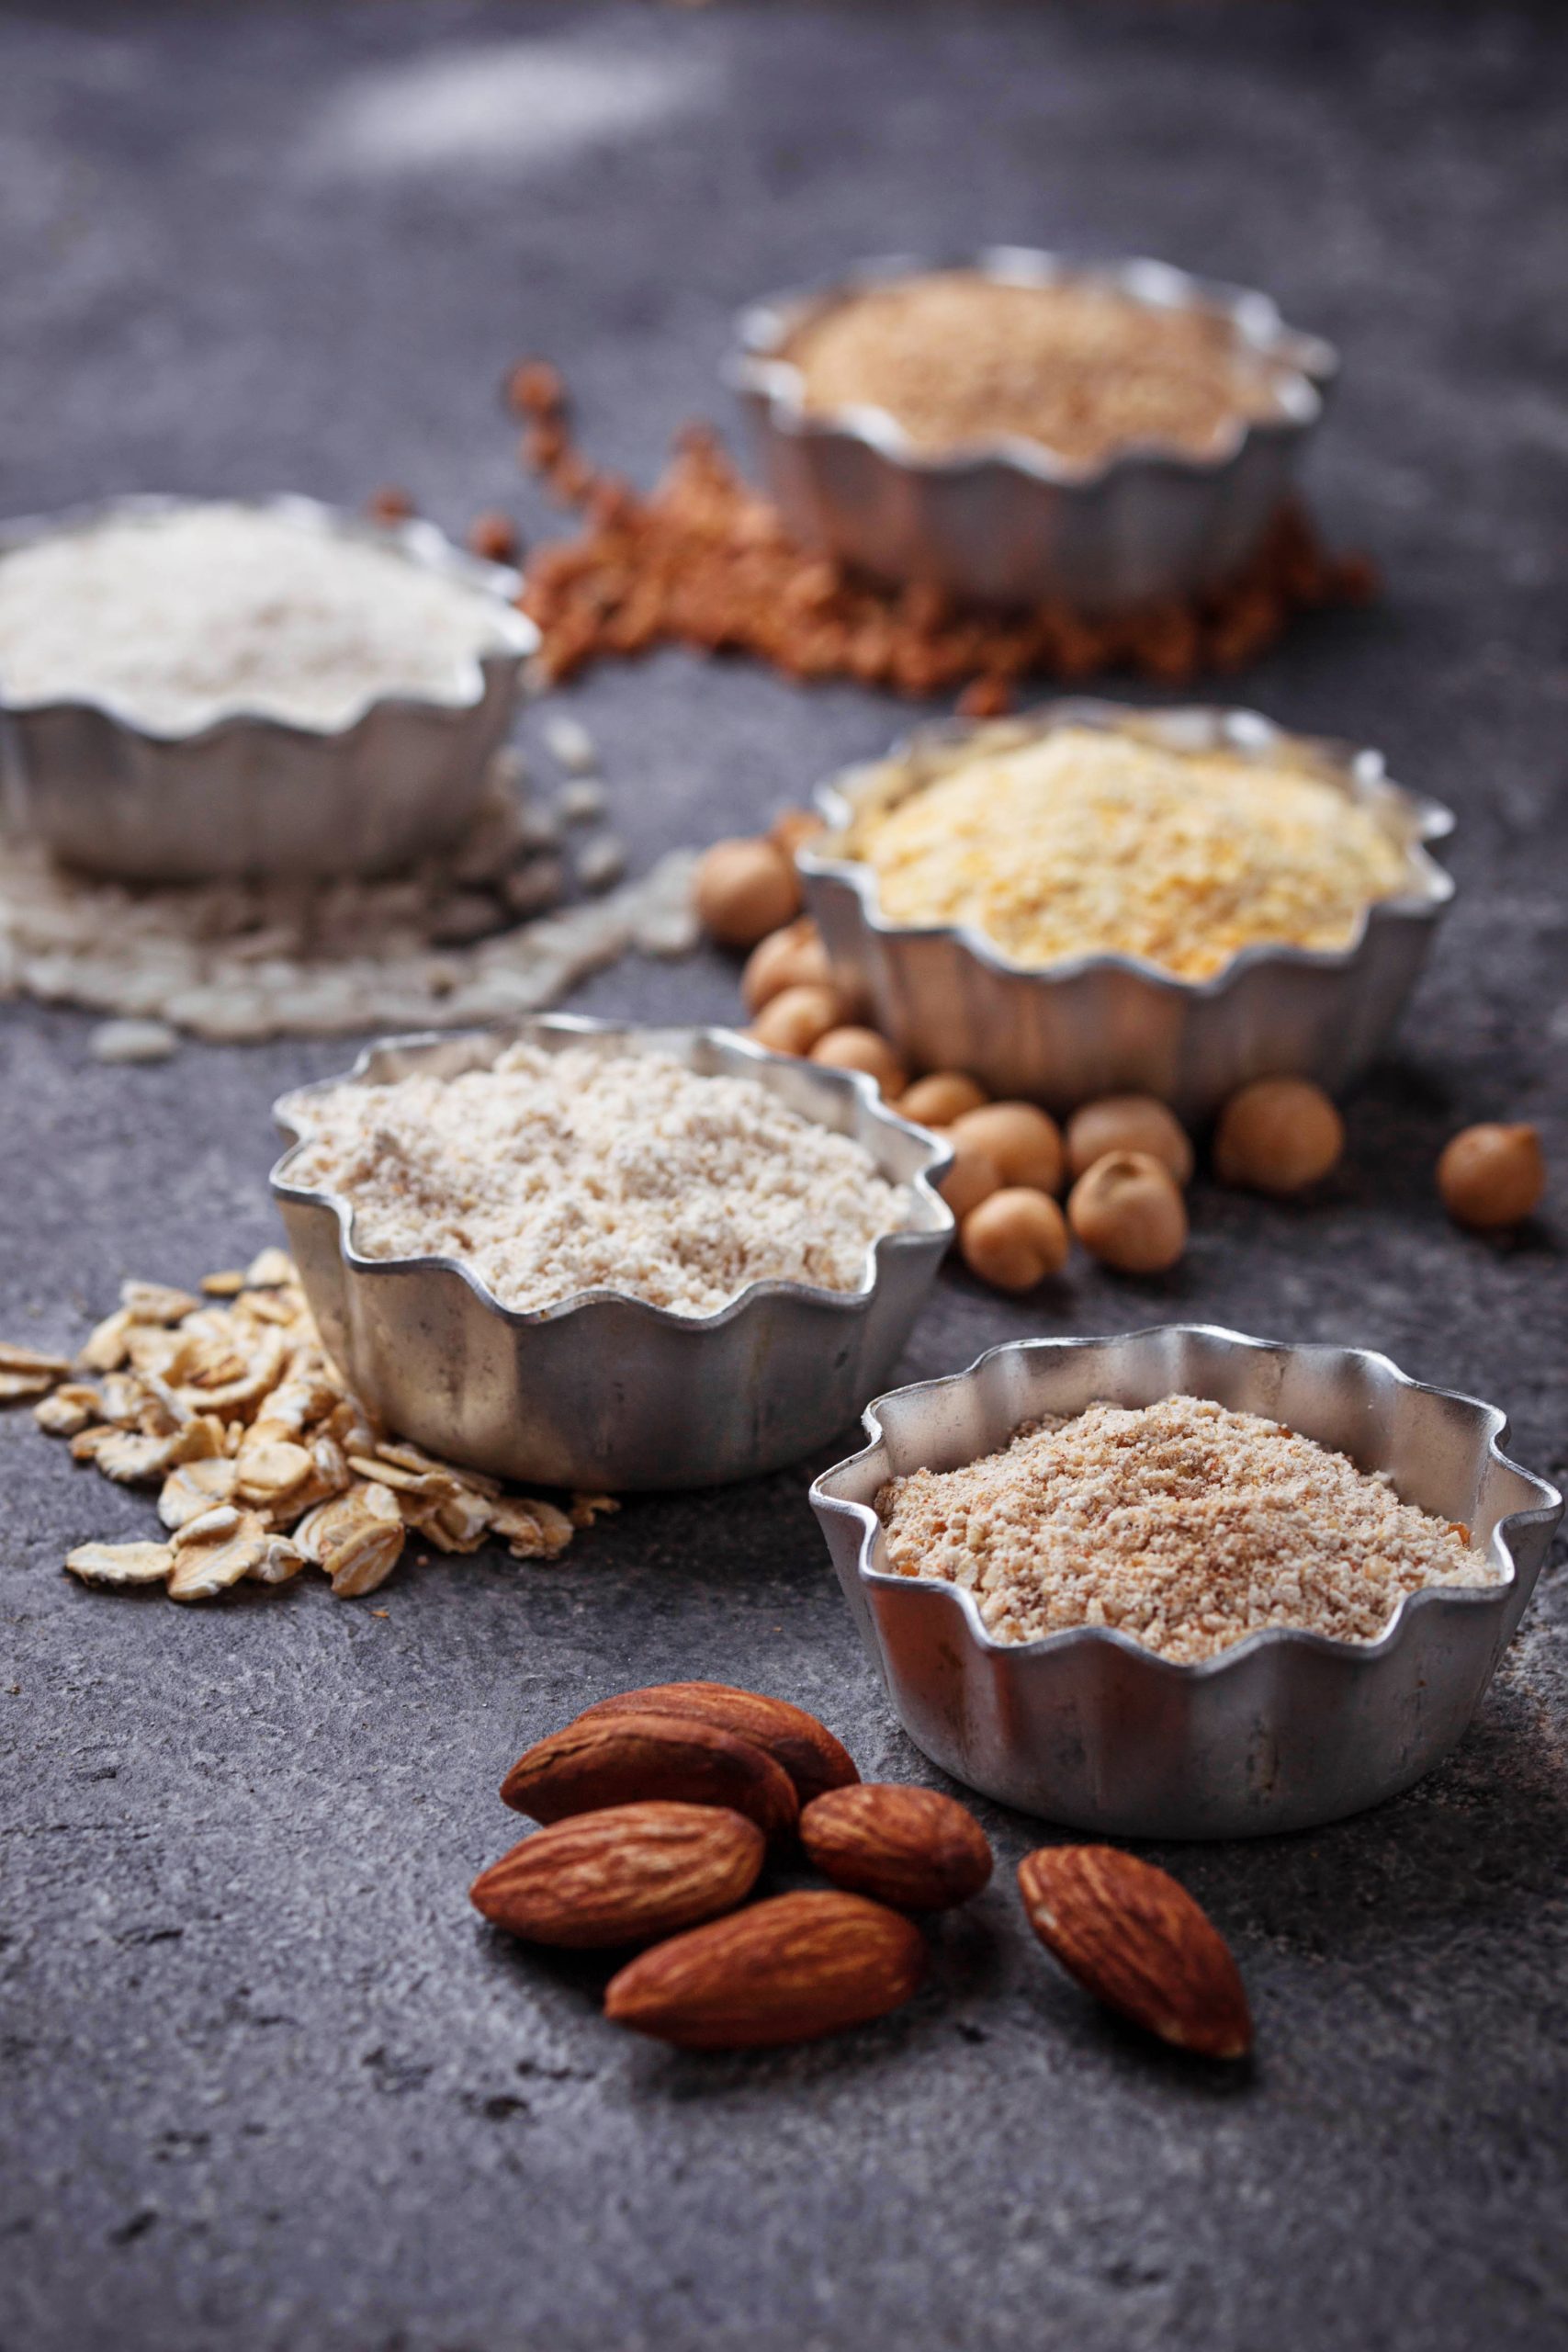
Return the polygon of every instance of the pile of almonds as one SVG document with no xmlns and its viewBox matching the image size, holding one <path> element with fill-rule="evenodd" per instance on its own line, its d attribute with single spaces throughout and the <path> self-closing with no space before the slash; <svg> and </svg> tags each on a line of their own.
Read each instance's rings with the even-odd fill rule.
<svg viewBox="0 0 1568 2352">
<path fill-rule="evenodd" d="M 530 1942 L 580 1951 L 644 1947 L 610 1978 L 604 2007 L 611 2020 L 686 2050 L 729 2050 L 797 2043 L 885 2016 L 911 1998 L 925 1974 L 926 1939 L 913 1917 L 961 1905 L 988 1883 L 994 1858 L 981 1827 L 957 1801 L 921 1786 L 863 1783 L 849 1753 L 818 1718 L 789 1702 L 723 1684 L 697 1681 L 651 1686 L 603 1700 L 523 1755 L 502 1784 L 502 1802 L 545 1825 L 479 1876 L 470 1898 L 487 1920 Z M 1057 1847 L 1030 1854 L 1018 1871 L 1026 1917 L 1040 1940 L 1097 1997 L 1173 2044 L 1213 2057 L 1241 2057 L 1252 2043 L 1247 1997 L 1230 1951 L 1202 1912 L 1168 1875 L 1113 1849 Z M 769 1894 L 748 1905 L 769 1859 L 797 1847 L 829 1887 Z"/>
<path fill-rule="evenodd" d="M 705 852 L 694 874 L 693 901 L 699 922 L 718 944 L 748 954 L 739 980 L 753 1040 L 773 1051 L 869 1074 L 897 1114 L 941 1135 L 955 1159 L 940 1188 L 957 1219 L 960 1252 L 972 1273 L 1004 1291 L 1026 1291 L 1066 1266 L 1072 1238 L 1110 1268 L 1133 1275 L 1162 1272 L 1181 1259 L 1189 1236 L 1183 1192 L 1195 1168 L 1191 1141 L 1169 1107 L 1149 1095 L 1117 1093 L 1081 1104 L 1062 1131 L 1041 1108 L 1026 1102 L 992 1102 L 976 1079 L 958 1071 L 935 1071 L 912 1080 L 889 1041 L 855 1018 L 815 922 L 805 915 L 794 854 L 820 825 L 809 810 L 786 809 L 765 836 L 720 840 Z M 1339 1164 L 1346 1138 L 1340 1113 L 1321 1088 L 1298 1078 L 1262 1078 L 1241 1088 L 1222 1106 L 1212 1138 L 1211 1170 L 1220 1183 L 1284 1199 L 1308 1193 Z M 1487 1125 L 1466 1129 L 1447 1146 L 1437 1172 L 1440 1196 L 1456 1221 L 1478 1229 L 1511 1227 L 1531 1214 L 1545 1193 L 1545 1169 L 1537 1131 L 1529 1125 Z"/>
<path fill-rule="evenodd" d="M 243 1581 L 282 1584 L 309 1564 L 326 1574 L 336 1597 L 358 1598 L 376 1590 L 395 1568 L 410 1534 L 445 1553 L 469 1553 L 503 1539 L 515 1557 L 553 1560 L 594 1517 L 617 1507 L 608 1496 L 574 1496 L 567 1511 L 547 1501 L 508 1494 L 498 1480 L 446 1464 L 390 1436 L 343 1381 L 321 1347 L 292 1261 L 277 1248 L 265 1250 L 247 1268 L 207 1276 L 202 1297 L 156 1283 L 127 1281 L 118 1308 L 93 1329 L 76 1362 L 0 1342 L 0 1404 L 33 1403 L 36 1421 L 117 1484 L 158 1485 L 163 1541 L 81 1544 L 63 1564 L 86 1585 L 107 1590 L 161 1584 L 175 1601 L 209 1600 Z"/>
<path fill-rule="evenodd" d="M 1257 554 L 1226 585 L 1195 601 L 1168 601 L 1115 619 L 1089 619 L 1056 603 L 1006 615 L 956 609 L 929 586 L 890 591 L 850 575 L 832 560 L 792 543 L 773 505 L 742 481 L 711 427 L 693 424 L 680 435 L 667 474 L 647 498 L 593 467 L 571 441 L 563 382 L 548 362 L 522 362 L 508 379 L 508 403 L 526 423 L 520 455 L 560 504 L 586 512 L 579 537 L 539 548 L 528 564 L 523 605 L 542 630 L 541 676 L 553 684 L 597 659 L 632 656 L 672 641 L 704 652 L 743 651 L 799 680 L 847 675 L 864 684 L 923 697 L 961 690 L 960 709 L 987 716 L 1008 707 L 1013 683 L 1028 674 L 1076 681 L 1118 668 L 1176 685 L 1204 673 L 1239 671 L 1274 642 L 1301 610 L 1368 601 L 1376 580 L 1365 558 L 1327 556 L 1299 507 L 1282 505 Z M 474 526 L 483 553 L 500 542 L 494 516 Z"/>
</svg>

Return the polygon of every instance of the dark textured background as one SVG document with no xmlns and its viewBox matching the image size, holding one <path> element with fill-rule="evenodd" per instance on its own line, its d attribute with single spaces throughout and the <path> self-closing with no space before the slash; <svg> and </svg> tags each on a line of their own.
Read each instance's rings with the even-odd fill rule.
<svg viewBox="0 0 1568 2352">
<path fill-rule="evenodd" d="M 2 1424 L 5 1746 L 0 2341 L 6 2351 L 576 2352 L 1041 2346 L 1539 2347 L 1568 2341 L 1564 2204 L 1564 1601 L 1551 1573 L 1476 1728 L 1451 1763 L 1400 1804 L 1315 1837 L 1167 1854 L 1235 1942 L 1258 2014 L 1256 2069 L 1218 2080 L 1106 2024 L 1026 1941 L 1010 1883 L 1032 1826 L 988 1811 L 1001 1866 L 988 1895 L 939 1934 L 931 1989 L 885 2025 L 792 2056 L 682 2061 L 603 2026 L 582 1976 L 505 1947 L 467 1908 L 467 1880 L 510 1840 L 493 1788 L 520 1747 L 599 1691 L 670 1674 L 733 1677 L 818 1705 L 871 1773 L 921 1774 L 863 1665 L 803 1499 L 808 1467 L 731 1495 L 636 1503 L 547 1572 L 490 1557 L 401 1569 L 371 1612 L 310 1584 L 197 1612 L 84 1594 L 58 1572 L 71 1541 L 144 1527 L 147 1504 L 73 1468 L 20 1414 Z M 739 300 L 858 253 L 1006 238 L 1143 251 L 1277 290 L 1291 316 L 1342 342 L 1348 368 L 1313 477 L 1328 527 L 1386 562 L 1383 605 L 1303 628 L 1242 690 L 1278 719 L 1379 741 L 1397 775 L 1458 806 L 1461 899 L 1392 1062 L 1353 1104 L 1348 1164 L 1310 1210 L 1197 1192 L 1195 1247 L 1168 1282 L 1124 1284 L 1086 1271 L 1023 1305 L 945 1276 L 908 1372 L 950 1369 L 1010 1332 L 1122 1328 L 1191 1311 L 1269 1334 L 1376 1343 L 1413 1371 L 1506 1402 L 1525 1461 L 1563 1468 L 1562 1187 L 1541 1227 L 1495 1247 L 1448 1228 L 1428 1183 L 1436 1144 L 1465 1118 L 1537 1116 L 1566 1167 L 1562 588 L 1568 519 L 1562 161 L 1568 32 L 1559 10 L 1348 5 L 579 8 L 318 5 L 0 10 L 0 513 L 129 488 L 312 492 L 350 502 L 393 477 L 448 526 L 515 492 L 495 382 L 521 348 L 560 358 L 595 452 L 646 475 L 680 418 L 718 407 L 713 371 Z M 342 1045 L 183 1053 L 147 1072 L 94 1066 L 85 1018 L 9 1007 L 0 1018 L 0 1330 L 68 1340 L 130 1271 L 186 1282 L 267 1239 L 268 1101 L 286 1082 L 343 1064 Z M 604 744 L 618 822 L 640 855 L 750 820 L 891 731 L 889 706 L 671 657 L 593 679 L 570 698 Z M 592 1009 L 724 1015 L 733 977 L 702 958 L 671 972 L 621 968 L 583 993 Z"/>
</svg>

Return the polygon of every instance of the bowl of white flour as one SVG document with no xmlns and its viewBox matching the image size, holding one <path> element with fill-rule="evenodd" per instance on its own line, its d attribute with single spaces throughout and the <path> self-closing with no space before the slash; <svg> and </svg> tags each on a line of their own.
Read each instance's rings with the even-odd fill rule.
<svg viewBox="0 0 1568 2352">
<path fill-rule="evenodd" d="M 84 870 L 143 881 L 389 873 L 451 843 L 471 819 L 483 788 L 486 761 L 505 731 L 537 632 L 514 605 L 517 574 L 464 554 L 425 522 L 382 526 L 298 497 L 209 503 L 145 496 L 0 530 L 0 766 L 6 826 Z"/>
</svg>

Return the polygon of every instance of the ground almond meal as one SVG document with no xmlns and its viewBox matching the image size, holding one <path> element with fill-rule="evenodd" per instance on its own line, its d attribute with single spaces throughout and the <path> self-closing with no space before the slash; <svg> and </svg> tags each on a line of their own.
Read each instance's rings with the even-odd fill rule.
<svg viewBox="0 0 1568 2352">
<path fill-rule="evenodd" d="M 800 374 L 803 405 L 816 414 L 870 405 L 890 414 L 914 444 L 928 452 L 1007 438 L 1032 440 L 1075 464 L 1095 465 L 1126 445 L 1156 443 L 1201 456 L 1211 454 L 1235 424 L 1280 414 L 1280 370 L 1248 346 L 1226 319 L 1201 310 L 1155 307 L 1110 288 L 1075 279 L 1043 285 L 1005 283 L 976 272 L 953 271 L 914 277 L 852 295 L 806 323 L 788 343 L 785 355 Z"/>
<path fill-rule="evenodd" d="M 1384 1475 L 1364 1475 L 1350 1461 L 1278 1424 L 1179 1394 L 1143 1408 L 1094 1403 L 1078 1417 L 1026 1426 L 1005 1448 L 952 1472 L 918 1471 L 886 1486 L 877 1498 L 890 1570 L 956 1584 L 974 1592 L 987 1628 L 998 1640 L 1017 1644 L 1080 1624 L 1111 1627 L 1179 1663 L 1204 1659 L 1267 1626 L 1292 1626 L 1349 1642 L 1377 1639 L 1404 1596 L 1436 1584 L 1495 1584 L 1500 1572 L 1471 1544 L 1470 1532 L 1399 1500 Z"/>
<path fill-rule="evenodd" d="M 717 1311 L 751 1283 L 785 1279 L 840 1293 L 862 1289 L 871 1243 L 907 1221 L 908 1194 L 885 1182 L 860 1144 L 804 1119 L 755 1080 L 698 1076 L 671 1056 L 655 1053 L 608 1055 L 576 1046 L 553 1055 L 519 1043 L 491 1066 L 447 1080 L 418 1074 L 381 1087 L 353 1083 L 297 1101 L 290 1115 L 307 1139 L 288 1170 L 291 1184 L 332 1191 L 354 1205 L 355 1246 L 372 1257 L 451 1256 L 473 1267 L 504 1306 L 535 1310 L 590 1289 L 609 1288 L 695 1317 Z"/>
<path fill-rule="evenodd" d="M 1227 753 L 1182 754 L 1113 730 L 1066 726 L 1021 746 L 977 755 L 891 804 L 866 810 L 847 831 L 845 851 L 874 869 L 882 913 L 900 924 L 965 924 L 981 932 L 1016 963 L 1037 967 L 1095 953 L 1134 955 L 1187 978 L 1207 978 L 1247 946 L 1272 943 L 1330 950 L 1348 945 L 1370 903 L 1398 893 L 1409 881 L 1404 850 L 1337 786 L 1298 768 Z"/>
</svg>

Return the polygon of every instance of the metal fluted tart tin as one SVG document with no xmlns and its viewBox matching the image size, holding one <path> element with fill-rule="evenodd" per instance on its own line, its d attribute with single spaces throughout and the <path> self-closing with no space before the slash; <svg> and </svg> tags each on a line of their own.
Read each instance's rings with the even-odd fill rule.
<svg viewBox="0 0 1568 2352">
<path fill-rule="evenodd" d="M 1408 1788 L 1447 1754 L 1467 1729 L 1526 1606 L 1563 1505 L 1562 1496 L 1500 1452 L 1506 1418 L 1495 1407 L 1409 1379 L 1384 1356 L 1357 1349 L 1266 1342 L 1210 1326 L 1171 1326 L 1111 1339 L 1019 1340 L 989 1351 L 962 1374 L 891 1392 L 866 1409 L 871 1444 L 817 1480 L 810 1496 L 848 1599 L 904 1728 L 929 1757 L 960 1781 L 1024 1812 L 1110 1835 L 1196 1839 L 1303 1829 L 1355 1813 Z M 874 1497 L 889 1479 L 922 1466 L 946 1471 L 1003 1446 L 1021 1424 L 1043 1415 L 1073 1416 L 1095 1401 L 1140 1406 L 1186 1393 L 1273 1419 L 1392 1477 L 1401 1498 L 1468 1526 L 1507 1576 L 1496 1586 L 1428 1588 L 1404 1600 L 1385 1634 L 1369 1645 L 1270 1628 L 1199 1664 L 1174 1664 L 1111 1629 L 1082 1626 L 1013 1645 L 988 1634 L 973 1596 L 950 1584 L 887 1572 Z"/>
<path fill-rule="evenodd" d="M 1101 616 L 1212 589 L 1243 568 L 1292 487 L 1302 447 L 1320 420 L 1338 355 L 1323 340 L 1288 329 L 1268 296 L 1198 278 L 1147 258 L 1082 267 L 1049 252 L 1007 247 L 940 262 L 900 257 L 865 263 L 835 282 L 766 298 L 742 312 L 726 374 L 751 421 L 768 488 L 792 535 L 888 582 L 929 584 L 970 602 L 1017 606 L 1057 599 L 1083 615 Z M 1237 422 L 1212 453 L 1197 455 L 1166 446 L 1128 444 L 1091 465 L 1075 464 L 1024 438 L 937 454 L 916 447 L 888 413 L 866 406 L 816 415 L 803 407 L 800 373 L 786 356 L 790 341 L 810 319 L 856 294 L 913 276 L 949 268 L 971 271 L 1013 285 L 1048 285 L 1066 278 L 1109 288 L 1154 310 L 1197 309 L 1230 322 L 1245 346 L 1279 368 L 1280 415 Z"/>
<path fill-rule="evenodd" d="M 494 600 L 495 646 L 460 667 L 454 697 L 375 693 L 344 723 L 320 727 L 237 707 L 190 730 L 156 730 L 108 698 L 85 696 L 25 703 L 0 698 L 0 799 L 7 825 L 81 870 L 138 882 L 384 875 L 448 846 L 463 833 L 483 797 L 486 764 L 513 715 L 523 663 L 538 647 L 536 628 L 513 606 L 519 574 L 466 555 L 427 522 L 378 525 L 299 496 L 226 502 L 383 550 Z M 199 502 L 141 495 L 0 527 L 0 560 L 23 546 L 123 519 L 157 518 Z"/>
<path fill-rule="evenodd" d="M 874 1241 L 857 1292 L 839 1293 L 790 1282 L 755 1283 L 716 1313 L 694 1318 L 607 1289 L 583 1293 L 540 1310 L 504 1307 L 473 1271 L 450 1258 L 372 1259 L 354 1246 L 352 1208 L 339 1197 L 294 1186 L 287 1151 L 272 1171 L 272 1186 L 323 1343 L 359 1396 L 394 1430 L 448 1460 L 515 1480 L 618 1491 L 714 1486 L 764 1473 L 801 1458 L 853 1421 L 899 1355 L 953 1232 L 953 1217 L 932 1186 L 952 1157 L 931 1135 L 887 1112 L 868 1078 L 771 1055 L 725 1029 L 637 1029 L 563 1015 L 536 1018 L 501 1031 L 385 1039 L 362 1053 L 348 1079 L 373 1085 L 421 1071 L 446 1078 L 490 1064 L 507 1045 L 671 1053 L 700 1074 L 750 1078 L 807 1118 L 858 1139 L 888 1182 L 910 1188 L 910 1225 Z M 340 1078 L 283 1096 L 274 1109 L 281 1132 L 297 1142 L 304 1106 Z"/>
<path fill-rule="evenodd" d="M 796 854 L 807 900 L 822 931 L 837 979 L 869 1004 L 874 1020 L 912 1069 L 961 1069 L 1001 1096 L 1032 1098 L 1060 1113 L 1106 1091 L 1155 1093 L 1191 1123 L 1208 1117 L 1236 1087 L 1264 1075 L 1301 1075 L 1340 1091 L 1371 1064 L 1396 1023 L 1455 886 L 1425 847 L 1453 831 L 1452 812 L 1393 783 L 1376 750 L 1285 734 L 1255 712 L 1201 707 L 1145 712 L 1094 699 L 1052 700 L 1014 719 L 940 723 L 896 745 L 886 760 L 844 772 L 816 794 L 828 829 Z M 900 797 L 979 753 L 1013 749 L 1060 726 L 1118 729 L 1177 752 L 1227 751 L 1260 759 L 1286 751 L 1372 813 L 1406 852 L 1409 885 L 1399 896 L 1369 905 L 1359 932 L 1343 950 L 1265 944 L 1244 949 L 1210 978 L 1191 981 L 1134 956 L 1104 953 L 1038 967 L 1019 965 L 973 926 L 897 924 L 879 913 L 874 870 L 838 850 L 855 811 Z"/>
</svg>

